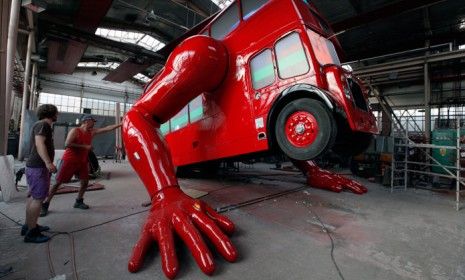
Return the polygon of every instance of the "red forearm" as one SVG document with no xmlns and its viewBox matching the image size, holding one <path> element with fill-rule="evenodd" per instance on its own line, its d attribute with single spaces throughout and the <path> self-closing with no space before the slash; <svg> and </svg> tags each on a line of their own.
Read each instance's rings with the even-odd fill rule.
<svg viewBox="0 0 465 280">
<path fill-rule="evenodd" d="M 167 187 L 178 187 L 178 182 L 175 175 L 175 170 L 172 162 L 168 147 L 161 135 L 159 129 L 159 125 L 154 121 L 148 120 L 135 109 L 129 111 L 124 120 L 123 127 L 123 138 L 129 161 L 143 182 L 151 198 L 159 191 Z"/>
</svg>

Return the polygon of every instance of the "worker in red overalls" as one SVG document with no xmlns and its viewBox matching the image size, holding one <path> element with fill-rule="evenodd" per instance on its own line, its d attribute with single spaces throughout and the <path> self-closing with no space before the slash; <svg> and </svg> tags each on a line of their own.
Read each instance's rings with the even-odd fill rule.
<svg viewBox="0 0 465 280">
<path fill-rule="evenodd" d="M 50 202 L 59 187 L 62 183 L 69 182 L 73 175 L 78 175 L 80 182 L 80 187 L 74 208 L 85 209 L 89 209 L 89 206 L 83 202 L 83 196 L 88 186 L 89 176 L 88 156 L 89 152 L 92 148 L 92 140 L 93 136 L 113 130 L 121 126 L 121 124 L 110 125 L 102 128 L 94 128 L 96 120 L 90 114 L 84 114 L 81 118 L 81 124 L 78 128 L 73 128 L 69 133 L 65 142 L 65 151 L 62 158 L 62 164 L 56 177 L 56 181 L 43 203 L 40 216 L 45 216 L 47 215 Z"/>
</svg>

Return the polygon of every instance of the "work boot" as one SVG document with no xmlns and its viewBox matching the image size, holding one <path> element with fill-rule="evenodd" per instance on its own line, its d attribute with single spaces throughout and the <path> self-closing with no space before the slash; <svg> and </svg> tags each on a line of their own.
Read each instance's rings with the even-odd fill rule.
<svg viewBox="0 0 465 280">
<path fill-rule="evenodd" d="M 39 232 L 48 231 L 50 228 L 47 226 L 43 226 L 36 224 L 38 225 L 36 225 L 39 231 Z M 26 234 L 28 230 L 28 228 L 27 224 L 24 224 L 21 229 L 21 236 L 27 235 Z"/>
<path fill-rule="evenodd" d="M 43 217 L 47 215 L 48 214 L 49 202 L 45 202 L 43 203 L 42 204 L 40 215 L 40 217 Z"/>
<path fill-rule="evenodd" d="M 82 198 L 80 199 L 76 199 L 76 201 L 74 205 L 74 208 L 77 208 L 85 210 L 89 209 L 89 206 L 84 203 Z"/>
<path fill-rule="evenodd" d="M 29 243 L 42 243 L 46 242 L 50 240 L 50 237 L 44 235 L 39 231 L 38 227 L 35 227 L 27 232 L 24 238 L 24 242 Z"/>
</svg>

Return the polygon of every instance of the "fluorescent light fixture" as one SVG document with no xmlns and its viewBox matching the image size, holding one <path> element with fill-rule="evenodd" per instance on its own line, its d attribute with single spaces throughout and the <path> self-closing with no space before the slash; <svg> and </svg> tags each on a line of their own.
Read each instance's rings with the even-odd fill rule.
<svg viewBox="0 0 465 280">
<path fill-rule="evenodd" d="M 465 44 L 464 45 L 460 45 L 459 44 L 458 49 L 461 50 L 465 49 Z"/>
<path fill-rule="evenodd" d="M 36 13 L 39 13 L 43 11 L 47 8 L 47 3 L 43 0 L 22 0 L 22 7 L 24 7 Z"/>
</svg>

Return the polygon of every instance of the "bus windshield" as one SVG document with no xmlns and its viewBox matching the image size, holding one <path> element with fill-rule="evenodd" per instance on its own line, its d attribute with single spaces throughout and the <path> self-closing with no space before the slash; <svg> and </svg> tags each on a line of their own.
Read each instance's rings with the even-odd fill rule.
<svg viewBox="0 0 465 280">
<path fill-rule="evenodd" d="M 334 46 L 332 42 L 319 34 L 308 28 L 307 27 L 307 32 L 317 59 L 321 65 L 332 64 L 341 65 L 341 64 Z"/>
</svg>

